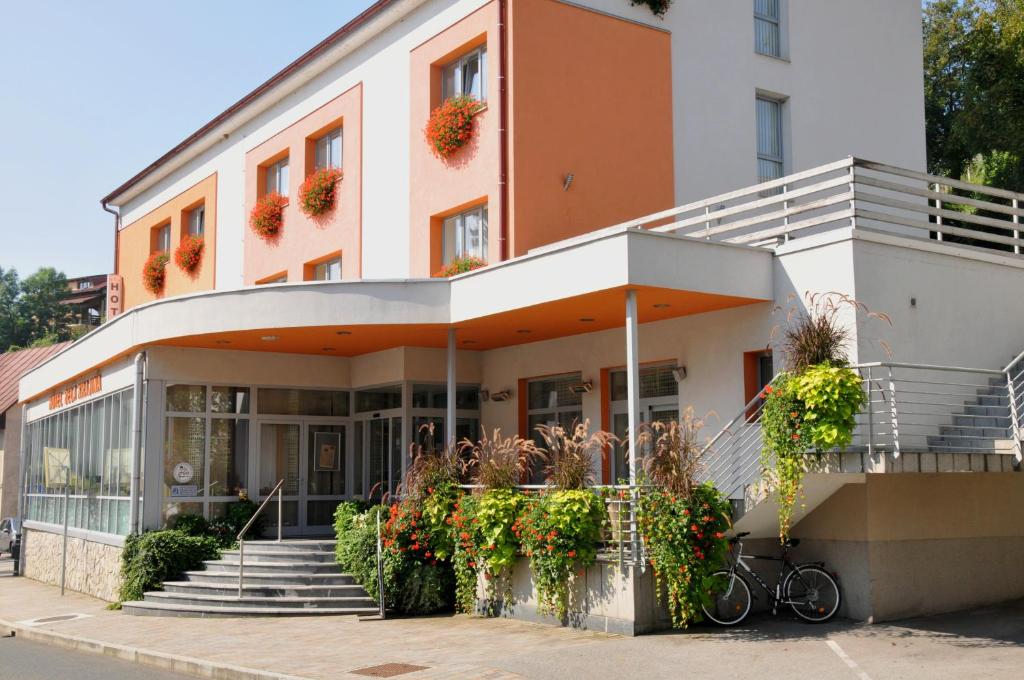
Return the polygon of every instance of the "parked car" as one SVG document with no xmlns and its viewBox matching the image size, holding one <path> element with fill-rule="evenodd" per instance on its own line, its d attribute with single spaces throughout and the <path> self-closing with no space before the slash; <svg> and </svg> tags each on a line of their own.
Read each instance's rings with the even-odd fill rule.
<svg viewBox="0 0 1024 680">
<path fill-rule="evenodd" d="M 20 532 L 20 527 L 17 519 L 13 518 L 7 518 L 0 521 L 0 554 L 6 553 L 10 553 L 15 542 Z"/>
</svg>

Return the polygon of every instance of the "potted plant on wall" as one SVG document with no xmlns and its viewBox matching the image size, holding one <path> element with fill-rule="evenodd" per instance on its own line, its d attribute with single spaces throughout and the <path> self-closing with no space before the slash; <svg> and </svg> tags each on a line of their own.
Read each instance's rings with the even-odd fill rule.
<svg viewBox="0 0 1024 680">
<path fill-rule="evenodd" d="M 204 248 L 204 237 L 196 235 L 189 235 L 184 238 L 175 251 L 174 257 L 176 265 L 186 274 L 192 276 L 196 274 L 202 259 Z"/>
<path fill-rule="evenodd" d="M 143 283 L 146 290 L 155 295 L 159 295 L 164 290 L 166 278 L 166 268 L 169 261 L 168 255 L 162 251 L 152 253 L 144 264 L 142 273 Z"/>
<path fill-rule="evenodd" d="M 450 277 L 487 266 L 486 261 L 474 256 L 456 257 L 436 274 L 439 277 Z"/>
<path fill-rule="evenodd" d="M 276 192 L 269 192 L 258 199 L 250 214 L 249 224 L 252 230 L 264 240 L 272 240 L 278 236 L 283 225 L 283 211 L 288 202 L 288 198 Z"/>
<path fill-rule="evenodd" d="M 470 141 L 473 137 L 475 116 L 482 110 L 482 103 L 474 97 L 465 95 L 457 95 L 450 98 L 432 111 L 424 131 L 425 137 L 435 156 L 443 160 L 449 158 Z"/>
<path fill-rule="evenodd" d="M 331 167 L 317 169 L 306 178 L 299 188 L 299 206 L 303 213 L 311 218 L 316 218 L 324 215 L 332 210 L 337 204 L 337 187 L 343 176 L 342 169 Z"/>
</svg>

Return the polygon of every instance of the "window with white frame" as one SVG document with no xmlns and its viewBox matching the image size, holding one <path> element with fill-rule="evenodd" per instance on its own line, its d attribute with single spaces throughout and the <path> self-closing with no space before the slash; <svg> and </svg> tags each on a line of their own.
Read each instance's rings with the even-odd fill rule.
<svg viewBox="0 0 1024 680">
<path fill-rule="evenodd" d="M 569 431 L 576 422 L 582 421 L 582 392 L 574 388 L 582 383 L 582 373 L 569 373 L 556 376 L 551 376 L 530 380 L 527 385 L 527 420 L 528 432 L 523 436 L 533 439 L 538 446 L 545 446 L 544 441 L 536 430 L 539 425 L 558 425 Z M 543 463 L 538 461 L 531 473 L 531 483 L 543 483 Z"/>
<path fill-rule="evenodd" d="M 191 236 L 203 236 L 205 227 L 205 205 L 200 205 L 189 211 L 188 219 L 188 234 Z"/>
<path fill-rule="evenodd" d="M 780 0 L 754 0 L 754 24 L 755 52 L 774 57 L 781 57 Z"/>
<path fill-rule="evenodd" d="M 486 65 L 486 50 L 483 46 L 464 55 L 445 66 L 442 72 L 442 99 L 446 100 L 451 97 L 461 95 L 467 95 L 482 101 L 486 99 L 485 79 Z"/>
<path fill-rule="evenodd" d="M 758 182 L 764 182 L 779 178 L 784 175 L 784 149 L 782 115 L 783 103 L 779 100 L 759 95 L 756 99 L 757 157 Z"/>
<path fill-rule="evenodd" d="M 488 213 L 487 206 L 483 205 L 444 219 L 443 227 L 443 261 L 446 265 L 459 258 L 474 257 L 487 261 L 487 242 L 488 238 L 487 229 Z"/>
<path fill-rule="evenodd" d="M 270 165 L 265 168 L 265 193 L 271 193 L 275 192 L 283 196 L 287 196 L 288 192 L 289 168 L 287 157 Z"/>
<path fill-rule="evenodd" d="M 313 280 L 318 281 L 341 280 L 341 269 L 342 263 L 340 257 L 318 263 L 313 266 Z"/>
<path fill-rule="evenodd" d="M 337 128 L 319 138 L 315 142 L 315 169 L 332 168 L 342 168 L 342 128 Z"/>
<path fill-rule="evenodd" d="M 168 252 L 170 248 L 170 229 L 171 225 L 168 223 L 158 228 L 156 231 L 154 246 L 154 251 L 161 252 Z"/>
<path fill-rule="evenodd" d="M 94 286 L 92 281 L 80 281 L 78 284 L 78 289 L 81 290 L 90 289 Z"/>
</svg>

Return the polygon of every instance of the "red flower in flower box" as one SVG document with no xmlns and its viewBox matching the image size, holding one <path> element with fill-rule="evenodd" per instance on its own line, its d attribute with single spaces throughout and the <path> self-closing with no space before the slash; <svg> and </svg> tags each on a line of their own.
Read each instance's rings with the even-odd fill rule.
<svg viewBox="0 0 1024 680">
<path fill-rule="evenodd" d="M 449 157 L 466 144 L 472 137 L 474 126 L 474 118 L 482 107 L 481 103 L 471 96 L 457 95 L 448 99 L 440 106 L 433 110 L 427 123 L 424 134 L 434 153 L 438 158 L 445 159 Z"/>
<path fill-rule="evenodd" d="M 194 274 L 198 268 L 201 261 L 204 248 L 204 240 L 202 236 L 187 236 L 179 245 L 175 252 L 174 257 L 176 265 L 184 272 L 190 275 Z"/>
<path fill-rule="evenodd" d="M 336 203 L 336 189 L 343 176 L 342 170 L 335 168 L 321 168 L 310 174 L 302 183 L 299 190 L 299 206 L 303 213 L 312 218 L 321 216 L 333 209 Z"/>
<path fill-rule="evenodd" d="M 487 266 L 487 263 L 481 259 L 473 256 L 456 258 L 437 273 L 437 277 L 449 277 L 464 273 Z"/>
<path fill-rule="evenodd" d="M 250 214 L 250 226 L 256 234 L 267 240 L 275 238 L 279 233 L 283 225 L 283 209 L 288 203 L 288 198 L 276 192 L 271 192 L 258 199 Z"/>
<path fill-rule="evenodd" d="M 166 279 L 166 267 L 169 261 L 168 255 L 162 251 L 151 254 L 144 264 L 142 275 L 144 288 L 156 296 L 163 291 Z"/>
</svg>

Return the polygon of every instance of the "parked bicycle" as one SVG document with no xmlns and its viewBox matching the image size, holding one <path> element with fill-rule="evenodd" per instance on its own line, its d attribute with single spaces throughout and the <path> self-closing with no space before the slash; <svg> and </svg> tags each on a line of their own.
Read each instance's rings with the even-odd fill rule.
<svg viewBox="0 0 1024 680">
<path fill-rule="evenodd" d="M 841 593 L 835 577 L 826 570 L 821 562 L 794 564 L 788 559 L 788 550 L 799 545 L 799 539 L 789 539 L 783 544 L 781 556 L 744 555 L 742 540 L 750 532 L 742 532 L 729 540 L 731 550 L 735 556 L 729 568 L 715 572 L 712 577 L 716 583 L 710 598 L 710 604 L 703 607 L 704 613 L 711 621 L 724 626 L 733 626 L 742 622 L 749 614 L 754 597 L 747 577 L 752 578 L 767 594 L 773 615 L 783 606 L 789 606 L 799 618 L 812 623 L 822 623 L 831 619 L 837 612 L 841 603 Z M 780 561 L 779 576 L 773 589 L 747 564 L 747 560 Z"/>
</svg>

